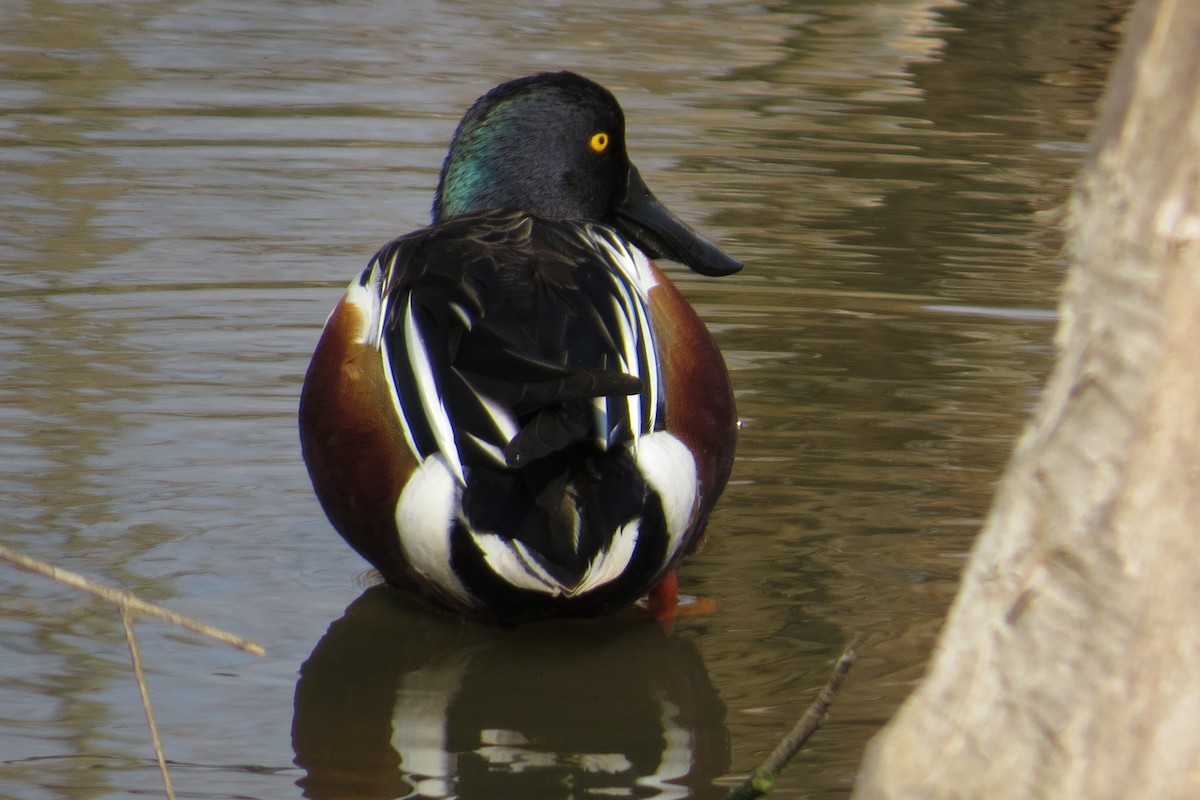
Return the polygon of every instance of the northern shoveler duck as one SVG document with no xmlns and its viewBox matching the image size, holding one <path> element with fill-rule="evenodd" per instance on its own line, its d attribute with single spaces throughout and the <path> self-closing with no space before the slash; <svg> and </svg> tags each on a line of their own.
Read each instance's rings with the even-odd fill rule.
<svg viewBox="0 0 1200 800">
<path fill-rule="evenodd" d="M 731 470 L 736 436 L 736 414 L 729 376 L 717 346 L 695 312 L 650 258 L 669 258 L 711 277 L 732 274 L 742 266 L 668 212 L 652 195 L 626 154 L 624 114 L 610 91 L 571 72 L 534 75 L 502 84 L 479 99 L 460 122 L 441 172 L 431 225 L 385 244 L 350 286 L 328 319 L 305 379 L 300 406 L 300 440 L 316 493 L 338 533 L 390 581 L 462 614 L 508 624 L 541 617 L 597 615 L 626 607 L 651 592 L 673 602 L 674 569 L 696 547 Z"/>
</svg>

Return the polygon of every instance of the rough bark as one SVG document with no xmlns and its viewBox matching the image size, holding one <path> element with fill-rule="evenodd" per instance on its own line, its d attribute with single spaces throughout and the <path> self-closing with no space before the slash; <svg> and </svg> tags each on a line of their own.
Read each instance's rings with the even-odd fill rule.
<svg viewBox="0 0 1200 800">
<path fill-rule="evenodd" d="M 1200 798 L 1200 4 L 1194 0 L 1145 0 L 1134 11 L 1069 214 L 1069 271 L 1064 290 L 1058 361 L 1038 410 L 1015 451 L 925 679 L 869 749 L 855 798 L 1036 798 Z"/>
</svg>

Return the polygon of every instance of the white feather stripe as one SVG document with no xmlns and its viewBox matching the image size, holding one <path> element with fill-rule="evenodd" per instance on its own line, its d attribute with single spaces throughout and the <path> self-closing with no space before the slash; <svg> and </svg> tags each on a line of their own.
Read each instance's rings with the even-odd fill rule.
<svg viewBox="0 0 1200 800">
<path fill-rule="evenodd" d="M 630 284 L 636 287 L 644 295 L 658 283 L 650 267 L 650 261 L 640 250 L 618 237 L 611 228 L 594 226 L 589 226 L 592 243 L 597 244 L 607 251 L 611 261 L 627 279 Z"/>
<path fill-rule="evenodd" d="M 381 322 L 382 316 L 382 283 L 383 277 L 381 267 L 378 263 L 373 261 L 356 279 L 351 282 L 343 296 L 342 303 L 356 308 L 361 314 L 362 326 L 354 335 L 355 340 L 360 344 L 378 348 L 382 330 Z"/>
<path fill-rule="evenodd" d="M 637 343 L 626 309 L 620 297 L 614 296 L 613 303 L 619 326 L 618 333 L 622 350 L 619 365 L 621 371 L 638 378 L 642 378 L 640 361 L 637 351 Z M 643 431 L 643 421 L 641 413 L 641 401 L 639 395 L 628 395 L 619 400 L 626 405 L 632 435 L 636 437 Z"/>
<path fill-rule="evenodd" d="M 511 412 L 493 399 L 481 393 L 474 392 L 475 396 L 486 411 L 497 431 L 506 443 L 512 441 L 518 434 L 520 430 Z"/>
<path fill-rule="evenodd" d="M 379 296 L 360 284 L 357 279 L 349 285 L 343 296 L 341 303 L 355 309 L 359 314 L 362 321 L 361 327 L 354 332 L 354 340 L 361 345 L 376 346 L 378 339 L 378 321 L 380 313 L 380 305 Z"/>
<path fill-rule="evenodd" d="M 677 551 L 690 525 L 698 500 L 698 473 L 695 459 L 690 450 L 675 436 L 665 431 L 659 431 L 643 437 L 637 441 L 634 447 L 634 453 L 638 469 L 660 498 L 667 524 L 669 538 L 668 549 L 669 558 Z"/>
<path fill-rule="evenodd" d="M 567 588 L 557 581 L 538 563 L 536 558 L 523 543 L 502 537 L 496 534 L 471 531 L 471 535 L 483 554 L 486 561 L 494 574 L 516 587 L 558 596 L 567 592 Z"/>
<path fill-rule="evenodd" d="M 410 566 L 421 576 L 450 595 L 467 604 L 474 604 L 474 600 L 452 569 L 450 563 L 450 534 L 459 503 L 460 489 L 444 457 L 439 453 L 428 458 L 415 470 L 402 491 L 396 505 L 396 519 L 401 547 Z"/>
<path fill-rule="evenodd" d="M 351 290 L 357 289 L 365 299 L 361 307 L 369 310 L 365 320 L 365 330 L 360 342 L 376 348 L 380 347 L 383 334 L 383 323 L 387 303 L 384 286 L 388 278 L 394 270 L 399 249 L 392 252 L 386 264 L 374 259 L 355 282 L 351 284 Z"/>
<path fill-rule="evenodd" d="M 602 451 L 607 451 L 611 444 L 609 440 L 610 426 L 609 399 L 605 397 L 595 397 L 593 401 L 593 417 L 596 433 L 595 444 Z"/>
<path fill-rule="evenodd" d="M 392 378 L 390 352 L 386 341 L 382 335 L 382 321 L 386 315 L 387 301 L 382 298 L 382 286 L 385 275 L 384 267 L 377 261 L 371 264 L 357 280 L 351 283 L 344 296 L 343 302 L 355 307 L 362 315 L 363 326 L 355 338 L 360 344 L 378 349 L 380 356 L 382 373 L 385 377 L 392 406 L 410 452 L 414 454 L 418 453 L 412 431 Z M 390 271 L 395 255 L 387 267 Z"/>
<path fill-rule="evenodd" d="M 631 418 L 635 421 L 635 435 L 651 432 L 657 427 L 658 401 L 661 389 L 661 370 L 654 336 L 649 324 L 648 308 L 640 302 L 631 302 L 630 308 L 631 316 L 626 318 L 628 329 L 622 331 L 623 341 L 627 343 L 627 358 L 631 360 L 632 366 L 628 371 L 641 379 L 645 387 L 643 393 L 628 397 L 627 401 L 630 405 Z"/>
<path fill-rule="evenodd" d="M 390 352 L 386 339 L 381 337 L 378 341 L 381 361 L 381 369 L 386 380 L 391 401 L 410 453 L 420 455 L 415 443 L 415 438 L 409 424 L 408 419 L 399 397 L 392 374 Z"/>
<path fill-rule="evenodd" d="M 497 466 L 502 467 L 508 467 L 507 459 L 502 449 L 497 446 L 493 443 L 487 441 L 469 432 L 465 432 L 465 436 L 483 450 L 488 456 L 494 460 Z"/>
<path fill-rule="evenodd" d="M 620 577 L 633 557 L 640 534 L 641 519 L 637 518 L 618 529 L 608 547 L 594 557 L 577 583 L 570 585 L 555 579 L 542 565 L 539 558 L 522 542 L 505 538 L 496 534 L 472 532 L 472 537 L 479 547 L 494 574 L 516 587 L 556 596 L 574 597 L 596 589 Z"/>
<path fill-rule="evenodd" d="M 645 431 L 653 431 L 658 425 L 659 398 L 661 394 L 662 382 L 661 364 L 658 357 L 657 342 L 650 324 L 648 304 L 640 303 L 635 306 L 636 317 L 641 341 L 639 351 L 645 362 L 645 370 L 643 378 L 646 387 L 647 407 L 645 412 L 647 419 Z"/>
<path fill-rule="evenodd" d="M 449 307 L 467 330 L 473 329 L 473 320 L 464 307 L 460 304 L 456 302 L 450 302 Z"/>
<path fill-rule="evenodd" d="M 619 347 L 616 366 L 621 372 L 640 378 L 639 362 L 632 348 L 636 345 L 630 340 L 631 332 L 626 304 L 629 299 L 629 292 L 617 275 L 609 275 L 616 292 L 610 296 L 618 327 L 617 336 Z M 635 438 L 641 431 L 641 423 L 636 396 L 606 397 L 606 426 L 603 430 L 608 440 L 607 445 L 613 444 L 613 431 L 611 426 L 617 421 L 628 416 L 630 432 Z M 626 409 L 622 412 L 614 413 L 613 405 L 623 405 Z"/>
<path fill-rule="evenodd" d="M 442 400 L 423 337 L 416 321 L 411 296 L 406 298 L 404 319 L 405 345 L 409 363 L 412 369 L 423 412 L 430 426 L 439 451 L 445 456 L 448 465 L 460 484 L 465 485 L 465 478 L 451 420 Z"/>
<path fill-rule="evenodd" d="M 570 594 L 574 595 L 593 590 L 621 576 L 632 558 L 640 535 L 641 517 L 635 519 L 618 529 L 608 547 L 597 554 L 589 564 L 587 569 L 577 585 Z"/>
<path fill-rule="evenodd" d="M 638 327 L 636 320 L 638 308 L 642 303 L 642 298 L 635 296 L 627 283 L 621 280 L 615 275 L 610 275 L 615 290 L 612 297 L 615 310 L 618 316 L 618 322 L 621 328 L 621 343 L 624 359 L 635 364 L 638 360 L 638 352 L 639 338 L 633 331 Z"/>
<path fill-rule="evenodd" d="M 639 285 L 621 279 L 628 276 L 627 270 L 619 269 L 610 275 L 615 290 L 612 296 L 614 309 L 617 315 L 623 370 L 641 379 L 646 387 L 644 394 L 627 398 L 636 434 L 651 431 L 657 426 L 657 414 L 661 389 L 661 372 L 655 339 L 649 320 L 648 297 Z"/>
</svg>

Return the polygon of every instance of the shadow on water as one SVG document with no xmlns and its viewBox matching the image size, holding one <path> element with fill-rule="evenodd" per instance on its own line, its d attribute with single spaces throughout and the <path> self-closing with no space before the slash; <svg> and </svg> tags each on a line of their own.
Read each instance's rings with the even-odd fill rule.
<svg viewBox="0 0 1200 800">
<path fill-rule="evenodd" d="M 404 606 L 396 593 L 384 585 L 367 589 L 327 631 L 303 666 L 296 688 L 292 736 L 296 762 L 307 774 L 297 782 L 309 798 L 461 797 L 465 798 L 615 796 L 670 798 L 718 796 L 712 782 L 729 770 L 730 750 L 723 706 L 695 646 L 648 620 L 620 619 L 535 624 L 509 630 L 478 626 Z"/>
</svg>

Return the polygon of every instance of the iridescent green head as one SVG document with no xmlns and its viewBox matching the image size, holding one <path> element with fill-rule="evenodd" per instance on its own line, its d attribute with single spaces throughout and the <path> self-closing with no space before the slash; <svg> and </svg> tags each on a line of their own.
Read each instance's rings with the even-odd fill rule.
<svg viewBox="0 0 1200 800">
<path fill-rule="evenodd" d="M 521 211 L 546 218 L 596 221 L 612 225 L 652 257 L 664 257 L 679 261 L 703 274 L 722 275 L 737 271 L 742 265 L 682 223 L 654 198 L 627 157 L 624 114 L 612 94 L 596 83 L 569 72 L 537 74 L 500 85 L 476 101 L 459 124 L 443 167 L 433 207 L 435 224 L 454 217 L 497 209 Z"/>
</svg>

